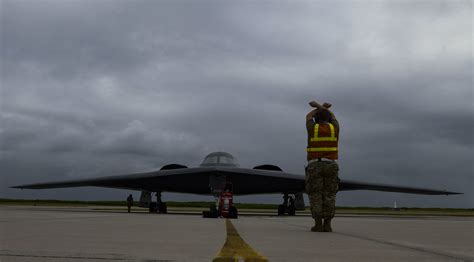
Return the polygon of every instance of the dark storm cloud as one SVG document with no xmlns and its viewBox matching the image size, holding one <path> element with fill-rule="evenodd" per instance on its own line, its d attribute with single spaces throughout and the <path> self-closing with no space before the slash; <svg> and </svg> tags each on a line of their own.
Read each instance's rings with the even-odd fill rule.
<svg viewBox="0 0 474 262">
<path fill-rule="evenodd" d="M 50 191 L 18 191 L 5 188 L 15 184 L 153 170 L 167 163 L 197 165 L 207 153 L 217 150 L 228 151 L 238 157 L 243 167 L 272 162 L 293 173 L 303 173 L 306 137 L 303 121 L 311 99 L 332 102 L 342 126 L 341 149 L 341 178 L 439 188 L 465 192 L 464 196 L 446 197 L 429 197 L 370 192 L 341 192 L 340 205 L 389 205 L 396 199 L 400 205 L 473 207 L 473 165 L 470 159 L 473 152 L 472 37 L 472 3 L 468 1 L 388 2 L 359 3 L 355 1 L 323 2 L 244 2 L 232 4 L 219 1 L 194 2 L 156 1 L 3 1 L 1 12 L 1 158 L 2 197 L 115 198 L 122 195 L 121 191 L 77 189 Z M 243 198 L 243 200 L 280 201 L 278 196 Z"/>
</svg>

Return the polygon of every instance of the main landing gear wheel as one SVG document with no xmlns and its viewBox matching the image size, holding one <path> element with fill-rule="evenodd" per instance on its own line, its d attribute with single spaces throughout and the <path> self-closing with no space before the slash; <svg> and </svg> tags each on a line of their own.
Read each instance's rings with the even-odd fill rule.
<svg viewBox="0 0 474 262">
<path fill-rule="evenodd" d="M 167 214 L 167 206 L 165 202 L 158 204 L 155 202 L 151 202 L 149 205 L 149 212 L 152 213 L 160 213 Z"/>
<path fill-rule="evenodd" d="M 208 211 L 203 211 L 202 214 L 203 218 L 217 218 L 219 217 L 219 213 L 216 207 L 216 205 L 211 205 L 210 210 Z"/>
<path fill-rule="evenodd" d="M 229 208 L 229 218 L 236 219 L 238 218 L 238 212 L 236 207 L 234 206 L 233 206 Z"/>
<path fill-rule="evenodd" d="M 156 192 L 156 202 L 151 202 L 149 205 L 149 212 L 152 213 L 160 213 L 167 214 L 167 207 L 166 203 L 162 201 L 161 194 L 161 192 Z"/>
<path fill-rule="evenodd" d="M 281 205 L 278 205 L 278 216 L 284 215 L 286 212 L 285 213 L 286 209 L 286 208 L 283 204 L 279 204 Z"/>
<path fill-rule="evenodd" d="M 288 208 L 288 215 L 293 216 L 295 216 L 296 212 L 296 208 L 294 204 L 292 206 L 291 204 Z"/>
<path fill-rule="evenodd" d="M 280 204 L 278 207 L 278 216 L 281 216 L 287 214 L 290 216 L 295 216 L 296 214 L 296 207 L 295 202 L 293 197 L 288 196 L 288 195 L 286 192 L 283 197 L 283 204 Z"/>
<path fill-rule="evenodd" d="M 151 202 L 149 205 L 149 213 L 156 213 L 157 211 L 156 206 L 156 202 Z"/>
<path fill-rule="evenodd" d="M 159 204 L 158 208 L 158 212 L 160 213 L 167 214 L 167 206 L 165 202 L 163 202 Z"/>
</svg>

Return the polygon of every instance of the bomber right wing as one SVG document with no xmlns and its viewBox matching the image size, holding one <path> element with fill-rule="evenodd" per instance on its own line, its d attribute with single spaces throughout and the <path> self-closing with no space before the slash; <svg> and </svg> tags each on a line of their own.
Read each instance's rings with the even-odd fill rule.
<svg viewBox="0 0 474 262">
<path fill-rule="evenodd" d="M 339 191 L 361 190 L 365 190 L 382 191 L 389 192 L 408 193 L 412 194 L 435 195 L 448 195 L 461 194 L 463 193 L 454 192 L 443 190 L 415 187 L 411 187 L 395 185 L 374 183 L 361 182 L 357 181 L 345 180 L 341 180 L 339 187 Z"/>
</svg>

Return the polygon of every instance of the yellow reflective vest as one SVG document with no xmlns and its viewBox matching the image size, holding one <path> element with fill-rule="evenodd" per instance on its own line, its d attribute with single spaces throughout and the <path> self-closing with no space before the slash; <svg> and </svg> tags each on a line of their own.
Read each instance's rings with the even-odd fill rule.
<svg viewBox="0 0 474 262">
<path fill-rule="evenodd" d="M 319 158 L 325 158 L 329 159 L 334 160 L 338 159 L 338 143 L 339 131 L 333 124 L 327 123 L 316 123 L 313 130 L 312 134 L 308 134 L 308 138 L 307 157 L 308 161 Z"/>
</svg>

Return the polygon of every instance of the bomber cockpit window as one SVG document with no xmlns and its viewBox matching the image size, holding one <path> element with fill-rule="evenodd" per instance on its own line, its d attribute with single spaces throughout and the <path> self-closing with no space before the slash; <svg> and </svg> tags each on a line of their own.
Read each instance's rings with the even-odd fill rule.
<svg viewBox="0 0 474 262">
<path fill-rule="evenodd" d="M 208 157 L 204 160 L 202 164 L 209 165 L 213 165 L 217 164 L 219 159 L 218 160 L 218 156 L 210 156 Z"/>
<path fill-rule="evenodd" d="M 202 166 L 238 166 L 238 162 L 236 160 L 233 156 L 225 152 L 216 152 L 209 154 L 204 160 L 201 165 Z"/>
<path fill-rule="evenodd" d="M 220 156 L 219 159 L 219 163 L 225 165 L 238 165 L 235 159 L 227 156 Z"/>
</svg>

